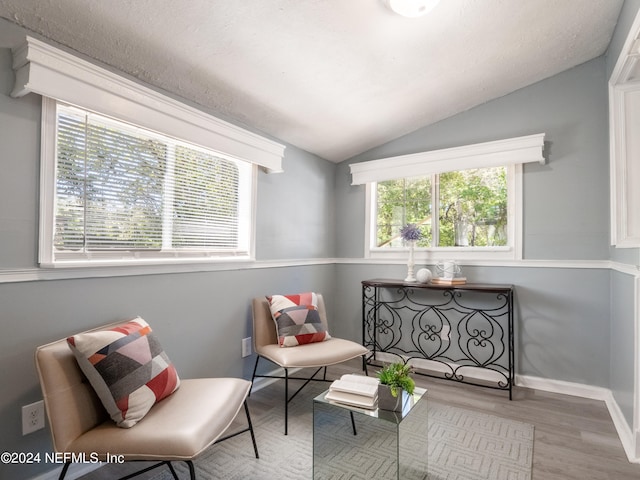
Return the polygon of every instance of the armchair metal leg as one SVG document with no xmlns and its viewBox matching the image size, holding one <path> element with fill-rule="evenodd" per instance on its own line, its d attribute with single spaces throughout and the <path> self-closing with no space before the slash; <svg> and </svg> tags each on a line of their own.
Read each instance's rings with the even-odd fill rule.
<svg viewBox="0 0 640 480">
<path fill-rule="evenodd" d="M 58 478 L 58 480 L 63 480 L 68 470 L 71 463 L 72 462 L 66 462 L 63 467 L 61 472 Z"/>
<path fill-rule="evenodd" d="M 245 398 L 244 404 L 244 408 L 247 421 L 247 428 L 240 430 L 230 434 L 218 439 L 215 443 L 219 443 L 223 441 L 227 440 L 243 433 L 250 432 L 251 437 L 256 458 L 259 459 L 259 454 L 255 435 L 247 401 Z"/>
<path fill-rule="evenodd" d="M 284 370 L 284 375 L 269 375 L 257 374 L 257 369 L 260 356 L 258 353 L 252 376 L 252 385 L 256 377 L 265 378 L 284 379 L 285 383 L 284 396 L 284 423 L 284 434 L 288 436 L 288 405 L 306 385 L 313 381 L 331 382 L 327 378 L 327 366 L 321 366 L 316 369 L 313 374 L 307 377 L 293 376 L 289 376 L 289 369 L 278 364 L 270 360 Z M 289 395 L 289 380 L 303 380 L 304 382 L 293 394 Z M 322 370 L 323 372 L 322 378 L 318 375 Z M 269 360 L 266 356 L 265 359 Z M 362 368 L 366 369 L 366 366 Z"/>
<path fill-rule="evenodd" d="M 248 429 L 249 429 L 253 444 L 256 459 L 259 459 L 259 456 L 257 444 L 250 415 L 248 405 L 245 399 L 244 406 L 245 412 L 248 424 Z"/>
<path fill-rule="evenodd" d="M 350 415 L 352 427 L 353 433 L 355 435 L 357 435 L 356 425 L 355 423 L 355 419 L 353 413 L 353 412 L 349 411 Z"/>
<path fill-rule="evenodd" d="M 284 434 L 288 436 L 288 405 L 289 401 L 288 390 L 288 384 L 289 380 L 288 373 L 288 369 L 284 367 L 285 377 L 285 392 L 284 396 L 285 404 L 285 423 Z"/>
<path fill-rule="evenodd" d="M 260 355 L 256 355 L 256 360 L 253 371 L 252 376 L 251 382 L 252 382 L 251 388 L 249 391 L 249 392 L 248 396 L 250 396 L 253 388 L 253 383 L 255 379 L 257 370 L 258 364 L 260 357 Z"/>
<path fill-rule="evenodd" d="M 171 462 L 169 461 L 161 461 L 159 462 L 137 471 L 120 478 L 119 480 L 128 480 L 135 477 L 164 465 L 167 465 L 172 475 L 175 480 L 180 480 Z M 72 462 L 66 462 L 64 465 L 59 477 L 58 476 L 58 480 L 63 480 Z M 191 479 L 194 480 L 196 479 L 195 474 L 195 470 L 193 469 L 193 465 L 191 461 L 186 461 L 187 464 L 190 464 L 191 475 Z"/>
<path fill-rule="evenodd" d="M 147 467 L 122 477 L 118 480 L 128 480 L 160 467 L 167 465 L 167 466 L 172 474 L 174 480 L 179 480 L 179 478 L 173 467 L 171 462 L 167 460 L 163 460 L 165 461 L 160 461 Z"/>
<path fill-rule="evenodd" d="M 185 461 L 185 462 L 188 466 L 189 467 L 190 477 L 191 480 L 196 480 L 195 469 L 193 462 L 189 460 Z"/>
<path fill-rule="evenodd" d="M 168 462 L 167 465 L 169 469 L 173 476 L 174 480 L 179 480 L 179 477 L 178 477 L 176 472 L 171 462 Z"/>
</svg>

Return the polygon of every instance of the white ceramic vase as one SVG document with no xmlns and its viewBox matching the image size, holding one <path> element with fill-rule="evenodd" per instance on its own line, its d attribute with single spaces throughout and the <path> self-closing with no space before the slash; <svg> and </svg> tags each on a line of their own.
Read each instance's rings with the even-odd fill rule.
<svg viewBox="0 0 640 480">
<path fill-rule="evenodd" d="M 407 276 L 404 280 L 406 282 L 416 282 L 417 280 L 414 274 L 414 268 L 415 264 L 414 259 L 414 255 L 415 241 L 409 241 L 409 256 L 407 266 L 408 269 Z"/>
</svg>

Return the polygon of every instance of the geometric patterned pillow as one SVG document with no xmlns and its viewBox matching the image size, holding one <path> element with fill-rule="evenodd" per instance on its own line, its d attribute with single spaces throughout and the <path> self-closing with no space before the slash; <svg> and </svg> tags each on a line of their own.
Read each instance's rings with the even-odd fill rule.
<svg viewBox="0 0 640 480">
<path fill-rule="evenodd" d="M 317 307 L 317 297 L 314 292 L 292 295 L 275 295 L 266 297 L 269 302 L 272 316 L 275 322 L 280 347 L 287 347 L 325 341 L 331 338 L 319 315 Z"/>
<path fill-rule="evenodd" d="M 154 404 L 174 392 L 178 387 L 180 382 L 176 371 L 147 323 L 138 317 L 128 322 L 108 329 L 78 334 L 67 339 L 68 344 L 73 352 L 80 367 L 96 392 L 108 413 L 119 427 L 130 428 L 144 417 Z"/>
</svg>

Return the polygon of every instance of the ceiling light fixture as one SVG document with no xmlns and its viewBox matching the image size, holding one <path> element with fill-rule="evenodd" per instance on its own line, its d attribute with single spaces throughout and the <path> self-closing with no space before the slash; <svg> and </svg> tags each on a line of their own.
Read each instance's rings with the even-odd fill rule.
<svg viewBox="0 0 640 480">
<path fill-rule="evenodd" d="M 386 5 L 394 12 L 403 16 L 413 18 L 425 15 L 431 11 L 439 2 L 439 0 L 385 0 Z"/>
</svg>

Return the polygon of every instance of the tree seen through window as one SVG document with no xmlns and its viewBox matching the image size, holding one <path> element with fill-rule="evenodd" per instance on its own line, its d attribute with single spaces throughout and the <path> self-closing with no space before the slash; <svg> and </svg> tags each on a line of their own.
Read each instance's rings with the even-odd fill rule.
<svg viewBox="0 0 640 480">
<path fill-rule="evenodd" d="M 420 226 L 423 236 L 417 247 L 477 247 L 504 246 L 508 244 L 507 231 L 507 167 L 494 167 L 442 173 L 437 175 L 392 180 L 376 183 L 376 247 L 402 247 L 400 229 L 409 222 Z M 434 220 L 434 212 L 438 213 Z"/>
</svg>

